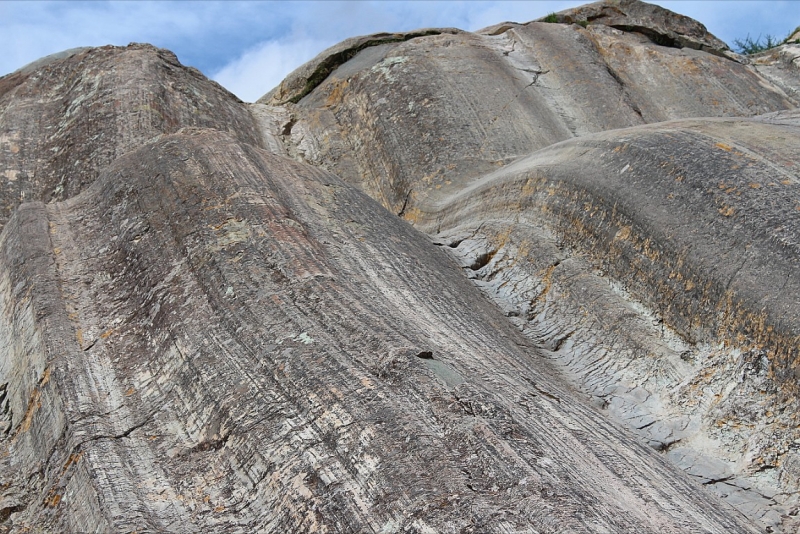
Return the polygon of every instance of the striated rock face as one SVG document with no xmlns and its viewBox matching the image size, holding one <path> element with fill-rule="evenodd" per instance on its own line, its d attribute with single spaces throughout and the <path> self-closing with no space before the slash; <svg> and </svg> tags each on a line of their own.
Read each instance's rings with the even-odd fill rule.
<svg viewBox="0 0 800 534">
<path fill-rule="evenodd" d="M 687 48 L 661 46 L 639 32 L 626 32 L 602 24 L 576 25 L 534 22 L 523 25 L 505 25 L 479 33 L 441 33 L 367 48 L 335 70 L 295 105 L 286 105 L 292 117 L 281 130 L 293 154 L 312 164 L 323 166 L 367 192 L 395 213 L 409 211 L 424 192 L 433 188 L 458 189 L 470 181 L 531 152 L 570 138 L 607 130 L 687 117 L 750 116 L 794 107 L 798 102 L 753 69 L 727 58 Z M 308 67 L 301 67 L 281 86 L 306 87 L 312 80 Z M 282 93 L 278 99 L 273 91 L 258 103 L 276 105 L 305 93 Z M 326 62 L 318 56 L 314 64 Z"/>
<path fill-rule="evenodd" d="M 322 53 L 255 104 L 246 105 L 163 50 L 144 45 L 72 50 L 37 62 L 0 80 L 0 200 L 0 530 L 56 532 L 555 532 L 795 532 L 800 488 L 800 435 L 797 418 L 800 268 L 800 119 L 792 44 L 753 59 L 736 56 L 695 21 L 638 1 L 597 3 L 557 14 L 555 23 L 504 23 L 476 33 L 437 29 L 353 38 Z"/>
<path fill-rule="evenodd" d="M 101 170 L 120 156 L 138 147 L 156 135 L 172 133 L 185 126 L 213 128 L 232 133 L 243 142 L 259 146 L 260 140 L 252 118 L 232 95 L 196 70 L 182 66 L 171 52 L 157 49 L 149 45 L 132 45 L 126 48 L 105 47 L 93 49 L 77 49 L 43 59 L 0 80 L 0 226 L 6 222 L 20 203 L 34 201 L 50 202 L 66 199 L 77 194 L 94 181 Z"/>
</svg>

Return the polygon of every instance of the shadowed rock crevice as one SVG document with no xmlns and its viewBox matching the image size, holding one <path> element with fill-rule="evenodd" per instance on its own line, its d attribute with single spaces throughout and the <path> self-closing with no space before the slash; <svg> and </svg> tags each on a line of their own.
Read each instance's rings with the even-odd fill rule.
<svg viewBox="0 0 800 534">
<path fill-rule="evenodd" d="M 389 33 L 374 34 L 362 37 L 352 38 L 323 52 L 313 60 L 292 73 L 274 90 L 257 101 L 261 103 L 279 105 L 290 103 L 296 104 L 325 80 L 334 70 L 354 57 L 358 53 L 367 48 L 387 44 L 404 42 L 413 39 L 445 33 L 457 33 L 461 30 L 451 29 L 424 29 L 416 31 L 401 33 Z"/>
</svg>

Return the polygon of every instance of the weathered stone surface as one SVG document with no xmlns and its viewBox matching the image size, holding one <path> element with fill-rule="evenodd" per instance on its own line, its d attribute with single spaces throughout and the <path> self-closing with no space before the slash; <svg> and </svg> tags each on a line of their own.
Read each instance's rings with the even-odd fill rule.
<svg viewBox="0 0 800 534">
<path fill-rule="evenodd" d="M 408 32 L 375 34 L 350 38 L 321 52 L 318 56 L 303 65 L 291 73 L 276 87 L 258 101 L 259 103 L 278 105 L 290 102 L 295 103 L 307 95 L 332 72 L 366 48 L 392 43 L 403 42 L 420 37 L 444 34 L 459 34 L 461 30 L 450 28 L 429 28 Z"/>
<path fill-rule="evenodd" d="M 75 195 L 93 182 L 100 170 L 123 154 L 140 146 L 155 135 L 175 132 L 185 126 L 208 127 L 231 132 L 244 142 L 259 145 L 260 138 L 251 117 L 230 93 L 192 68 L 183 67 L 171 52 L 144 45 L 133 44 L 127 47 L 108 47 L 72 50 L 45 58 L 0 79 L 0 228 L 21 202 L 61 200 Z"/>
<path fill-rule="evenodd" d="M 793 40 L 786 44 L 750 57 L 751 63 L 757 72 L 767 79 L 773 84 L 778 87 L 795 102 L 800 101 L 800 42 Z"/>
<path fill-rule="evenodd" d="M 729 464 L 733 476 L 749 478 L 753 488 L 775 486 L 791 499 L 769 503 L 783 516 L 797 508 L 796 443 L 800 442 L 798 430 L 797 372 L 800 329 L 798 304 L 800 205 L 796 170 L 800 157 L 797 111 L 754 119 L 711 119 L 676 121 L 587 136 L 545 149 L 518 161 L 455 194 L 429 198 L 415 214 L 416 224 L 458 255 L 479 286 L 505 310 L 506 314 L 609 413 L 641 434 L 655 448 L 666 451 L 676 442 Z M 746 513 L 762 497 L 741 506 Z M 770 509 L 754 508 L 758 518 Z"/>
<path fill-rule="evenodd" d="M 634 0 L 607 0 L 565 10 L 545 18 L 553 18 L 559 23 L 590 25 L 598 24 L 629 32 L 636 32 L 646 36 L 657 45 L 680 48 L 689 48 L 719 55 L 734 57 L 726 44 L 708 32 L 704 25 L 693 19 L 673 12 L 656 5 Z M 544 17 L 538 21 L 545 21 Z"/>
<path fill-rule="evenodd" d="M 580 532 L 724 532 L 749 530 L 736 516 L 586 404 L 547 367 L 526 341 L 429 240 L 330 174 L 270 154 L 213 130 L 184 130 L 116 160 L 81 194 L 61 203 L 27 205 L 16 214 L 31 214 L 24 226 L 51 249 L 39 251 L 42 266 L 16 285 L 32 298 L 31 314 L 45 314 L 36 302 L 48 303 L 64 332 L 42 332 L 65 348 L 38 352 L 31 397 L 60 399 L 57 403 L 31 401 L 29 421 L 13 418 L 4 471 L 21 509 L 12 515 L 15 528 L 191 531 L 219 527 L 234 531 L 392 531 L 491 532 L 553 529 Z M 33 283 L 35 277 L 57 276 L 65 290 Z M 3 233 L 7 250 L 16 234 L 15 219 Z M 22 299 L 6 292 L 7 305 L 21 306 Z M 26 356 L 13 352 L 3 359 L 15 363 Z"/>
<path fill-rule="evenodd" d="M 290 109 L 294 118 L 282 133 L 300 160 L 324 167 L 363 189 L 393 212 L 407 214 L 428 189 L 459 189 L 471 180 L 528 153 L 575 136 L 666 120 L 703 116 L 750 116 L 793 107 L 798 103 L 758 74 L 751 67 L 694 49 L 660 46 L 639 32 L 625 32 L 599 23 L 587 26 L 536 22 L 510 27 L 497 35 L 465 33 L 432 35 L 368 47 L 340 66 Z M 326 61 L 323 53 L 312 65 Z"/>
<path fill-rule="evenodd" d="M 796 532 L 800 483 L 797 389 L 800 303 L 799 118 L 791 61 L 755 57 L 746 65 L 693 21 L 634 1 L 581 7 L 589 23 L 504 23 L 477 33 L 433 29 L 352 39 L 323 53 L 254 105 L 246 105 L 164 51 L 145 46 L 75 50 L 44 59 L 0 80 L 0 171 L 9 179 L 0 192 L 5 212 L 0 245 L 0 530 L 217 532 Z"/>
</svg>

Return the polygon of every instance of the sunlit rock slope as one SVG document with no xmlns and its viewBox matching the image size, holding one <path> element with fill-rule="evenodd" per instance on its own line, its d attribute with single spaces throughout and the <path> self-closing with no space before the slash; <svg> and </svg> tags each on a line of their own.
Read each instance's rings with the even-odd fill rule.
<svg viewBox="0 0 800 534">
<path fill-rule="evenodd" d="M 800 438 L 797 401 L 800 288 L 800 121 L 795 43 L 751 59 L 736 55 L 695 21 L 647 4 L 627 0 L 588 5 L 528 24 L 505 22 L 475 33 L 442 28 L 353 38 L 322 53 L 255 104 L 246 104 L 164 51 L 145 45 L 68 50 L 0 79 L 0 471 L 0 530 L 11 531 L 578 533 L 795 532 L 800 487 Z"/>
</svg>

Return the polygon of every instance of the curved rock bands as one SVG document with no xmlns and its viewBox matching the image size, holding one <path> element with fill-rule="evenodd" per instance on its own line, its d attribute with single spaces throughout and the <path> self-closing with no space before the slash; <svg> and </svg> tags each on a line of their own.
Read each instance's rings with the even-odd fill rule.
<svg viewBox="0 0 800 534">
<path fill-rule="evenodd" d="M 596 413 L 552 372 L 525 340 L 428 240 L 331 175 L 269 154 L 212 130 L 188 130 L 159 140 L 115 161 L 82 195 L 46 206 L 60 281 L 70 283 L 64 297 L 73 330 L 57 341 L 81 347 L 59 363 L 50 381 L 61 395 L 68 426 L 61 459 L 48 470 L 39 495 L 14 516 L 14 525 L 69 530 L 92 528 L 174 530 L 211 528 L 355 532 L 410 529 L 487 532 L 555 528 L 581 532 L 750 532 L 750 528 L 648 449 Z M 42 437 L 53 421 L 35 414 L 28 435 Z M 9 459 L 23 476 L 37 467 L 12 454 Z"/>
<path fill-rule="evenodd" d="M 314 90 L 290 107 L 293 116 L 289 131 L 274 132 L 285 140 L 293 157 L 330 170 L 374 197 L 393 213 L 413 214 L 417 196 L 425 197 L 429 188 L 451 192 L 513 160 L 566 139 L 603 131 L 681 118 L 725 116 L 750 116 L 790 108 L 797 103 L 749 67 L 693 49 L 664 48 L 637 34 L 622 32 L 601 24 L 586 27 L 536 22 L 515 26 L 498 35 L 440 34 L 366 48 L 331 72 Z M 324 54 L 302 69 L 303 73 L 323 60 Z"/>
<path fill-rule="evenodd" d="M 556 145 L 516 162 L 451 196 L 431 192 L 415 214 L 415 223 L 456 254 L 469 275 L 527 335 L 617 419 L 633 428 L 659 450 L 679 444 L 678 463 L 686 447 L 726 462 L 698 476 L 708 481 L 737 477 L 739 486 L 717 488 L 750 515 L 770 514 L 766 522 L 776 528 L 796 504 L 797 375 L 795 370 L 800 327 L 797 323 L 797 236 L 799 198 L 793 168 L 800 159 L 795 125 L 722 119 L 674 122 L 594 135 Z M 762 492 L 743 499 L 741 487 Z M 766 147 L 766 140 L 785 139 L 784 143 Z"/>
<path fill-rule="evenodd" d="M 249 108 L 167 52 L 144 45 L 66 51 L 0 79 L 0 389 L 0 530 L 304 532 L 795 532 L 800 491 L 797 377 L 800 209 L 798 128 L 795 44 L 747 61 L 730 53 L 701 24 L 658 8 L 626 0 L 583 7 L 586 24 L 506 23 L 475 34 L 447 29 L 358 37 L 326 50 Z"/>
</svg>

